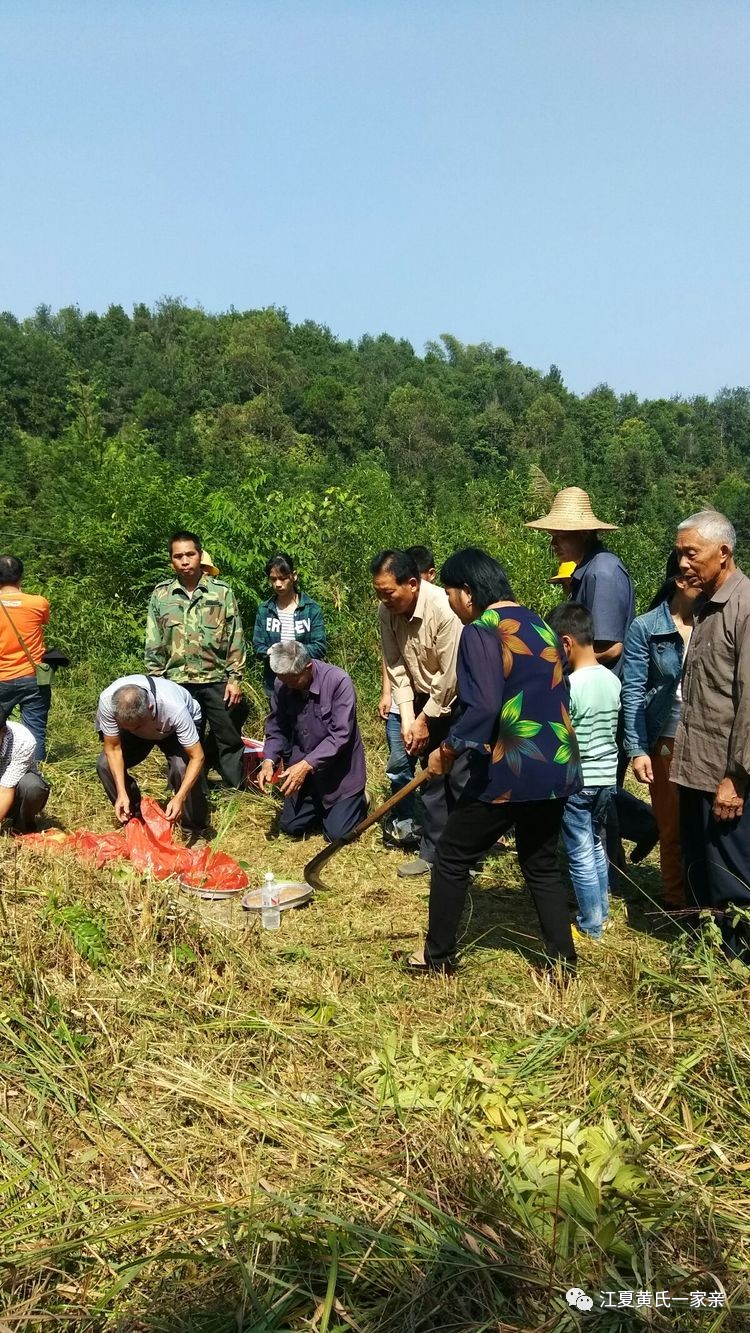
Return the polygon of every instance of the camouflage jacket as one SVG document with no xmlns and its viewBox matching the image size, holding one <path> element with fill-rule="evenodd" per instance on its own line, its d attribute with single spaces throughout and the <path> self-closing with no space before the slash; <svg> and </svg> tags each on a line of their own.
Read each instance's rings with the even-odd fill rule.
<svg viewBox="0 0 750 1333">
<path fill-rule="evenodd" d="M 203 575 L 191 595 L 184 589 L 176 577 L 157 585 L 150 599 L 146 626 L 145 660 L 147 672 L 156 676 L 162 675 L 180 684 L 206 684 L 230 678 L 240 681 L 245 667 L 246 649 L 239 610 L 231 588 L 223 580 Z"/>
</svg>

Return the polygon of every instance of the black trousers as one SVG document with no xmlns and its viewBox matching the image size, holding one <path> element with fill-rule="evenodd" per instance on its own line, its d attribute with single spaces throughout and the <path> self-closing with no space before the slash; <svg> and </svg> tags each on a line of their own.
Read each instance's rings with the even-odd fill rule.
<svg viewBox="0 0 750 1333">
<path fill-rule="evenodd" d="M 538 916 L 547 959 L 575 967 L 576 957 L 567 902 L 567 891 L 559 870 L 557 857 L 564 803 L 559 800 L 493 805 L 474 800 L 462 800 L 449 817 L 438 846 L 431 881 L 428 930 L 425 945 L 425 960 L 437 969 L 453 961 L 456 949 L 458 925 L 464 908 L 471 866 L 514 825 L 518 860 Z"/>
<path fill-rule="evenodd" d="M 35 831 L 37 818 L 46 805 L 50 791 L 50 786 L 40 774 L 31 772 L 22 776 L 15 790 L 11 813 L 13 831 L 20 833 L 29 833 Z"/>
<path fill-rule="evenodd" d="M 290 836 L 298 836 L 321 827 L 327 840 L 332 842 L 349 834 L 366 817 L 367 807 L 364 790 L 350 797 L 340 798 L 330 808 L 324 805 L 316 784 L 309 777 L 296 796 L 285 798 L 281 814 L 279 826 L 281 832 Z"/>
<path fill-rule="evenodd" d="M 686 903 L 690 907 L 714 909 L 722 934 L 726 954 L 750 961 L 750 948 L 747 927 L 735 928 L 725 910 L 732 905 L 750 907 L 750 804 L 746 804 L 739 820 L 724 822 L 713 818 L 712 808 L 715 793 L 680 786 L 680 835 L 683 859 Z"/>
<path fill-rule="evenodd" d="M 200 740 L 206 754 L 206 767 L 217 767 L 225 784 L 233 788 L 239 788 L 243 781 L 243 747 L 241 733 L 241 726 L 248 713 L 247 705 L 242 700 L 235 708 L 229 709 L 224 701 L 225 681 L 202 684 L 187 684 L 183 686 L 200 705 L 202 714 L 199 730 Z M 207 724 L 210 731 L 206 739 Z"/>
<path fill-rule="evenodd" d="M 121 731 L 120 738 L 125 768 L 125 782 L 132 813 L 136 814 L 140 811 L 141 795 L 138 785 L 129 770 L 143 761 L 155 746 L 165 755 L 168 765 L 168 783 L 175 794 L 181 787 L 188 761 L 188 756 L 173 733 L 161 740 L 149 740 L 138 737 L 129 732 Z M 182 828 L 189 832 L 203 831 L 209 824 L 208 797 L 204 774 L 188 794 L 183 811 Z M 96 768 L 98 776 L 113 806 L 117 797 L 116 785 L 107 760 L 106 754 L 103 750 L 98 757 Z"/>
<path fill-rule="evenodd" d="M 450 814 L 465 790 L 470 777 L 469 752 L 465 750 L 457 757 L 449 774 L 432 779 L 421 788 L 419 794 L 422 808 L 421 821 L 422 832 L 419 856 L 429 864 L 434 864 L 437 844 L 444 831 Z M 452 726 L 454 713 L 442 717 L 428 718 L 429 738 L 428 745 L 420 760 L 422 768 L 426 765 L 429 754 L 445 740 Z M 418 698 L 415 702 L 415 713 L 420 712 L 426 699 Z"/>
</svg>

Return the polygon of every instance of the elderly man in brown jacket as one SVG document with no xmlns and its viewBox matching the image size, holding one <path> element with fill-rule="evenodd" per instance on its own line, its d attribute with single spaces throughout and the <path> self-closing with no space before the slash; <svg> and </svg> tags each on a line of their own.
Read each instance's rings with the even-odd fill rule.
<svg viewBox="0 0 750 1333">
<path fill-rule="evenodd" d="M 750 906 L 750 714 L 750 579 L 734 564 L 735 531 L 726 516 L 708 509 L 692 516 L 678 526 L 676 548 L 681 572 L 698 577 L 704 595 L 696 606 L 692 636 L 685 661 L 682 684 L 683 709 L 674 744 L 671 780 L 679 786 L 681 830 L 687 903 L 715 910 L 728 953 L 750 960 L 750 936 L 731 922 L 732 905 Z"/>
</svg>

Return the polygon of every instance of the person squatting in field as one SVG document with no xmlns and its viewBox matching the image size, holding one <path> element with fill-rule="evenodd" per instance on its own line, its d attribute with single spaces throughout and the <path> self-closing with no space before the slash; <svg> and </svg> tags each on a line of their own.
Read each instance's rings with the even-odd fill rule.
<svg viewBox="0 0 750 1333">
<path fill-rule="evenodd" d="M 183 686 L 163 678 L 136 674 L 117 679 L 100 694 L 95 725 L 104 746 L 96 764 L 97 774 L 121 824 L 140 814 L 140 789 L 129 771 L 145 760 L 155 746 L 165 755 L 168 767 L 168 779 L 173 795 L 166 808 L 166 817 L 194 837 L 205 836 L 209 822 L 208 797 L 204 776 L 204 753 L 199 739 L 200 705 Z"/>
<path fill-rule="evenodd" d="M 265 729 L 264 760 L 258 779 L 263 792 L 272 779 L 276 765 L 287 753 L 290 759 L 278 784 L 284 800 L 279 823 L 281 832 L 295 837 L 321 828 L 329 842 L 347 836 L 366 815 L 366 778 L 365 755 L 357 721 L 355 688 L 349 675 L 337 666 L 313 659 L 308 648 L 296 642 L 274 644 L 270 651 L 270 664 L 275 676 L 275 685 Z"/>
<path fill-rule="evenodd" d="M 46 805 L 51 787 L 39 772 L 36 759 L 37 741 L 30 729 L 18 722 L 10 721 L 8 717 L 9 709 L 0 703 L 0 822 L 10 818 L 13 832 L 22 834 L 36 831 L 36 819 Z"/>
</svg>

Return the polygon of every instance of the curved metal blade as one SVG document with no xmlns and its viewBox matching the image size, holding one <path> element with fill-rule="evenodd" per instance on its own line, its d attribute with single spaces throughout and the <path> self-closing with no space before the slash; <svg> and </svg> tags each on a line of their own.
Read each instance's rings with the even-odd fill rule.
<svg viewBox="0 0 750 1333">
<path fill-rule="evenodd" d="M 319 875 L 320 868 L 343 847 L 355 841 L 369 828 L 410 794 L 415 791 L 430 778 L 426 770 L 417 776 L 408 784 L 359 823 L 349 835 L 335 840 L 314 856 L 304 867 L 304 879 L 314 888 L 325 889 L 326 887 Z"/>
<path fill-rule="evenodd" d="M 320 877 L 320 869 L 332 856 L 348 843 L 349 839 L 339 838 L 325 847 L 318 853 L 305 865 L 303 873 L 305 881 L 314 889 L 326 890 L 326 886 Z"/>
</svg>

